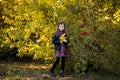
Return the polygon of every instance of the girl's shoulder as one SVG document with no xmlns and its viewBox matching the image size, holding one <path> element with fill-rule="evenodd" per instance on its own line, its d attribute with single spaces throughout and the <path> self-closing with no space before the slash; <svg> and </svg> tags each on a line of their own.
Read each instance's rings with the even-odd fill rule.
<svg viewBox="0 0 120 80">
<path fill-rule="evenodd" d="M 56 35 L 57 33 L 58 32 L 53 32 L 52 35 Z"/>
<path fill-rule="evenodd" d="M 55 31 L 52 35 L 54 36 L 52 37 L 58 37 Z"/>
</svg>

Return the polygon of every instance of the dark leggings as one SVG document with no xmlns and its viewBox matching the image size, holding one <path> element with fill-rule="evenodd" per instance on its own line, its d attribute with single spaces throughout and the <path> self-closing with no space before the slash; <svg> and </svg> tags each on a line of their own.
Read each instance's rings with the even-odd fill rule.
<svg viewBox="0 0 120 80">
<path fill-rule="evenodd" d="M 58 63 L 59 65 L 60 57 L 56 57 L 56 61 L 54 63 L 52 68 L 51 69 L 51 70 L 53 73 L 56 67 Z M 65 65 L 65 57 L 61 57 L 61 70 L 64 71 Z"/>
</svg>

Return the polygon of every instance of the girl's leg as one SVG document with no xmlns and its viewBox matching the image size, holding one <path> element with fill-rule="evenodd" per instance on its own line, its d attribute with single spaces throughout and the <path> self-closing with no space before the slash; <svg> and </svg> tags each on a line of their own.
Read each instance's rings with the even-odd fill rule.
<svg viewBox="0 0 120 80">
<path fill-rule="evenodd" d="M 61 69 L 64 73 L 65 65 L 65 57 L 62 57 L 61 62 Z"/>
<path fill-rule="evenodd" d="M 65 65 L 65 57 L 62 57 L 61 60 L 61 69 L 60 76 L 63 77 L 64 77 L 64 73 Z"/>
<path fill-rule="evenodd" d="M 56 61 L 54 62 L 53 66 L 50 71 L 52 72 L 50 73 L 53 73 L 58 63 L 59 63 L 60 57 L 56 57 Z"/>
</svg>

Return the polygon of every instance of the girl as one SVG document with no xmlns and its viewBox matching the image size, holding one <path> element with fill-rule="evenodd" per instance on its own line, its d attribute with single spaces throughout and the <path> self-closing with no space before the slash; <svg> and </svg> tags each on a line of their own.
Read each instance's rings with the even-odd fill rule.
<svg viewBox="0 0 120 80">
<path fill-rule="evenodd" d="M 63 22 L 59 22 L 61 23 L 58 23 L 57 29 L 52 38 L 52 43 L 54 44 L 55 50 L 55 54 L 56 60 L 53 64 L 52 68 L 50 70 L 50 75 L 53 77 L 55 77 L 54 71 L 59 62 L 59 61 L 61 57 L 61 69 L 60 76 L 63 77 L 64 77 L 65 62 L 65 58 L 68 54 L 67 53 L 67 45 L 69 42 L 66 32 L 66 30 L 65 23 Z"/>
</svg>

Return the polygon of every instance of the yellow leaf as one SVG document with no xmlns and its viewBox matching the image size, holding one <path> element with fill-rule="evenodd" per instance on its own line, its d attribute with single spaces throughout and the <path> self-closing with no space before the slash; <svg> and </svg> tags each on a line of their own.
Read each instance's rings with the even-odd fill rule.
<svg viewBox="0 0 120 80">
<path fill-rule="evenodd" d="M 64 34 L 60 36 L 60 39 L 61 41 L 66 40 L 65 33 Z"/>
</svg>

